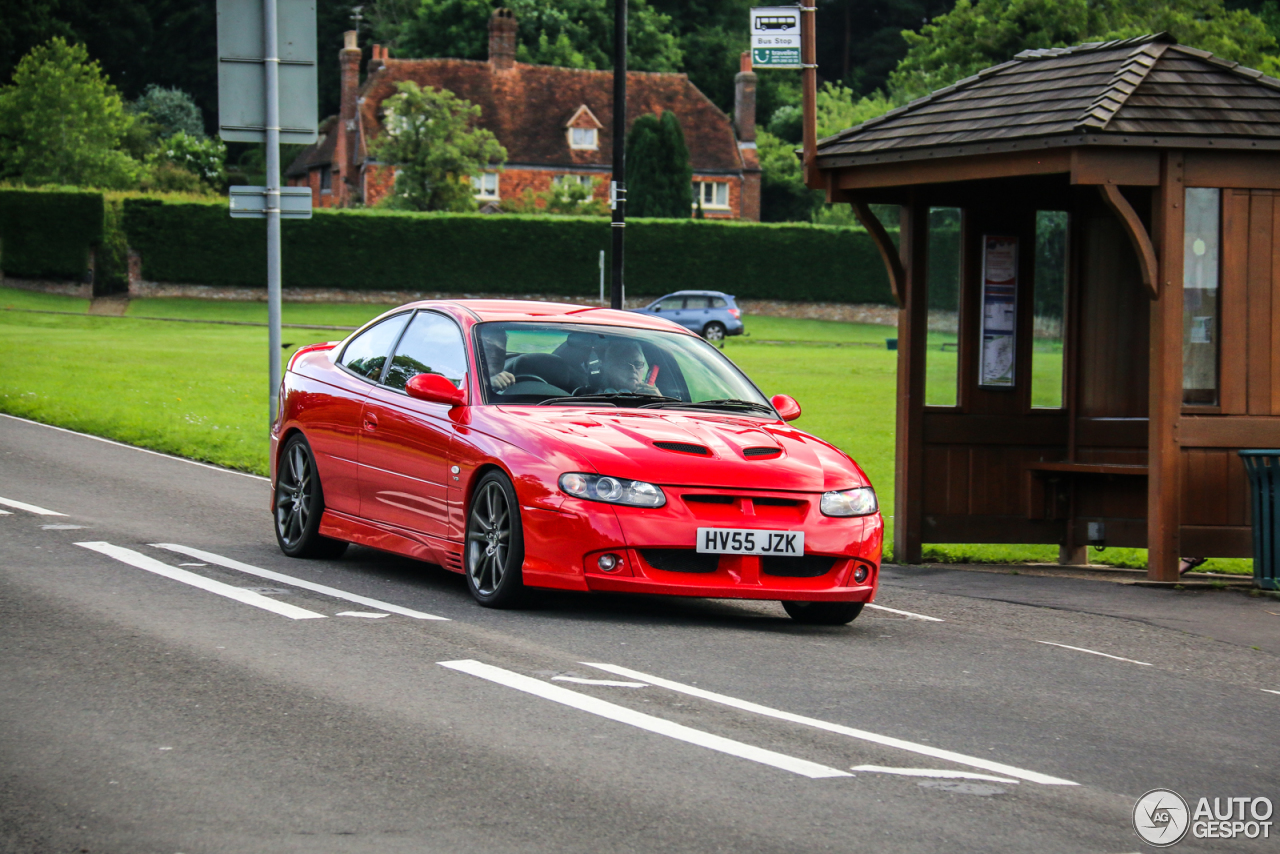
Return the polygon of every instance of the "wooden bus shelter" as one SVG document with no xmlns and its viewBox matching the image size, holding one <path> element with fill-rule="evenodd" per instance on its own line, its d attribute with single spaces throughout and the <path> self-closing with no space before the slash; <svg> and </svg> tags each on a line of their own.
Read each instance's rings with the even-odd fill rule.
<svg viewBox="0 0 1280 854">
<path fill-rule="evenodd" d="M 1248 487 L 1237 449 L 1280 446 L 1280 81 L 1160 35 L 1030 52 L 819 143 L 805 165 L 809 185 L 826 189 L 830 202 L 850 202 L 881 248 L 899 307 L 895 555 L 904 562 L 919 562 L 923 543 L 1058 543 L 1062 563 L 1083 563 L 1086 545 L 1149 548 L 1149 578 L 1176 581 L 1180 557 L 1246 557 L 1252 554 Z M 1031 397 L 1037 221 L 1044 211 L 1065 212 L 1067 228 L 1061 406 L 1037 409 Z M 925 405 L 931 209 L 958 209 L 959 274 L 955 406 Z M 900 206 L 898 246 L 871 210 L 876 203 Z"/>
</svg>

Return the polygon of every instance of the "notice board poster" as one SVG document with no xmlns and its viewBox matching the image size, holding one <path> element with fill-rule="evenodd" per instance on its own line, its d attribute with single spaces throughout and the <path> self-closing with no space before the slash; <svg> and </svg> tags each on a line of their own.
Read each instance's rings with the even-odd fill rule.
<svg viewBox="0 0 1280 854">
<path fill-rule="evenodd" d="M 1018 237 L 983 235 L 982 315 L 981 344 L 979 371 L 979 386 L 989 388 L 1015 388 L 1018 248 Z"/>
</svg>

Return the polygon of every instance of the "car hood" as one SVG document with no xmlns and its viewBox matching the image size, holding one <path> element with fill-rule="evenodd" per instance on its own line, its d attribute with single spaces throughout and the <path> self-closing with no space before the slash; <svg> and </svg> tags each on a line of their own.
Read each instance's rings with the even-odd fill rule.
<svg viewBox="0 0 1280 854">
<path fill-rule="evenodd" d="M 496 407 L 499 424 L 506 427 L 504 439 L 539 457 L 561 456 L 579 462 L 582 470 L 673 486 L 768 489 L 815 492 L 869 485 L 864 473 L 847 455 L 825 442 L 778 421 L 688 411 L 649 411 L 547 407 Z"/>
</svg>

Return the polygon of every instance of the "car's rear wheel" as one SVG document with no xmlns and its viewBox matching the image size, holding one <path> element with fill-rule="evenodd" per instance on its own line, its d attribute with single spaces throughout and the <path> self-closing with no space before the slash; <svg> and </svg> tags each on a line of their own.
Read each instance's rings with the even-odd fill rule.
<svg viewBox="0 0 1280 854">
<path fill-rule="evenodd" d="M 302 558 L 331 558 L 340 556 L 347 549 L 348 543 L 321 536 L 318 532 L 324 509 L 323 493 L 313 454 L 305 438 L 300 434 L 295 434 L 287 442 L 280 456 L 274 496 L 275 531 L 280 548 L 287 556 Z"/>
<path fill-rule="evenodd" d="M 518 504 L 512 482 L 500 471 L 491 471 L 481 478 L 475 490 L 468 516 L 465 552 L 465 566 L 468 589 L 477 602 L 485 607 L 504 608 L 518 604 L 524 593 L 521 568 L 523 561 L 523 536 Z"/>
<path fill-rule="evenodd" d="M 783 606 L 789 616 L 798 623 L 812 625 L 843 625 L 851 622 L 863 611 L 864 603 L 858 602 L 823 602 L 781 601 Z"/>
<path fill-rule="evenodd" d="M 718 342 L 723 341 L 726 335 L 726 327 L 720 322 L 713 321 L 705 325 L 703 329 L 703 337 L 707 340 L 713 342 Z"/>
</svg>

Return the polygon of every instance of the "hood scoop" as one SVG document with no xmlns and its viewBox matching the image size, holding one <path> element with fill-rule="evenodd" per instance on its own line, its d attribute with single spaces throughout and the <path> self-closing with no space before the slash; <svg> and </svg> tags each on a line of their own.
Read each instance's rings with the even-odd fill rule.
<svg viewBox="0 0 1280 854">
<path fill-rule="evenodd" d="M 742 450 L 744 456 L 749 459 L 760 458 L 767 458 L 779 456 L 781 453 L 781 449 L 777 447 L 749 447 Z"/>
<path fill-rule="evenodd" d="M 702 456 L 711 456 L 710 450 L 706 447 L 698 444 L 670 441 L 654 441 L 654 446 L 661 449 L 682 453 L 691 454 Z"/>
</svg>

